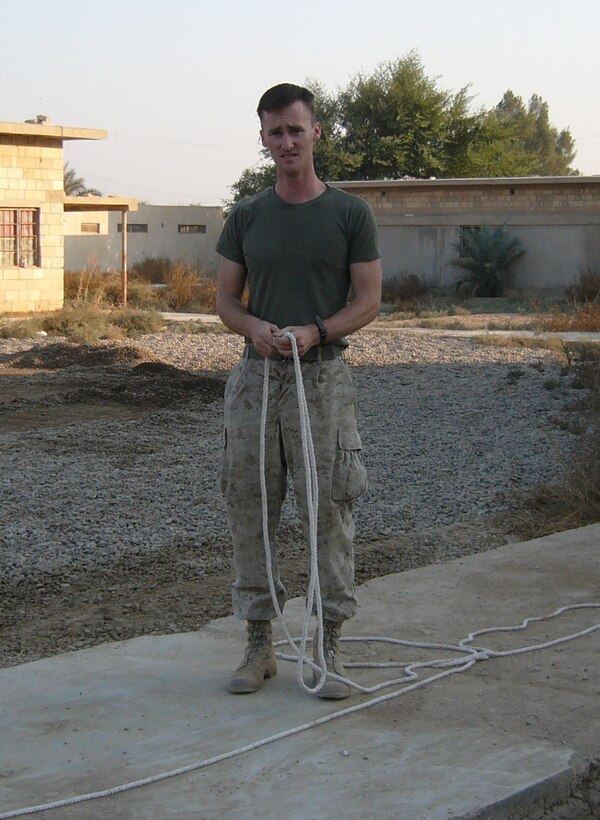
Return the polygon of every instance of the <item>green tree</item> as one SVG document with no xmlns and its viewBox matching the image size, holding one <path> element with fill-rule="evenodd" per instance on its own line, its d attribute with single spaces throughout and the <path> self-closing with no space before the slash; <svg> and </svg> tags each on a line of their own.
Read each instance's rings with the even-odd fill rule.
<svg viewBox="0 0 600 820">
<path fill-rule="evenodd" d="M 495 108 L 485 113 L 478 140 L 473 146 L 470 157 L 473 175 L 484 176 L 557 176 L 578 173 L 571 166 L 575 156 L 574 142 L 568 128 L 560 131 L 550 123 L 548 105 L 539 95 L 532 95 L 527 106 L 509 89 Z"/>
<path fill-rule="evenodd" d="M 414 51 L 406 57 L 380 65 L 371 76 L 358 75 L 340 95 L 339 100 L 342 135 L 340 144 L 357 160 L 351 174 L 353 179 L 396 179 L 405 176 L 424 178 L 447 175 L 448 165 L 456 164 L 455 157 L 462 152 L 476 133 L 478 117 L 469 115 L 468 87 L 455 94 L 439 89 L 436 80 L 426 76 L 421 60 Z"/>
<path fill-rule="evenodd" d="M 572 173 L 571 164 L 575 155 L 574 142 L 567 128 L 559 132 L 550 122 L 548 106 L 538 95 L 531 96 L 528 106 L 509 89 L 495 108 L 472 110 L 469 85 L 454 93 L 440 88 L 437 78 L 428 77 L 418 54 L 413 51 L 404 57 L 378 66 L 372 74 L 358 74 L 335 95 L 328 93 L 318 81 L 308 79 L 305 84 L 313 91 L 323 134 L 315 150 L 315 165 L 319 176 L 324 180 L 386 179 L 442 177 L 561 175 Z M 264 161 L 255 168 L 245 170 L 232 188 L 234 203 L 274 183 L 274 168 L 263 151 Z"/>
<path fill-rule="evenodd" d="M 82 177 L 78 177 L 75 169 L 71 168 L 68 163 L 65 163 L 64 168 L 64 191 L 67 196 L 81 196 L 90 195 L 101 196 L 101 192 L 94 188 L 88 188 L 85 183 L 85 181 Z"/>
</svg>

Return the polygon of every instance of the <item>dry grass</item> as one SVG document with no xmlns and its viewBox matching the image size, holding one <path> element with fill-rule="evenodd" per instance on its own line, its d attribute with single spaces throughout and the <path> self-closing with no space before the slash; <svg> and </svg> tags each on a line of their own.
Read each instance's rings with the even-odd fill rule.
<svg viewBox="0 0 600 820">
<path fill-rule="evenodd" d="M 180 260 L 172 262 L 166 258 L 158 257 L 147 259 L 132 268 L 128 281 L 128 305 L 133 308 L 145 309 L 216 313 L 217 282 L 215 273 Z M 105 307 L 120 305 L 122 299 L 122 289 L 121 274 L 115 271 L 103 272 L 93 266 L 82 271 L 65 273 L 65 299 L 69 304 Z"/>
<path fill-rule="evenodd" d="M 566 312 L 561 312 L 557 311 L 541 323 L 541 329 L 552 332 L 600 332 L 600 303 L 596 302 L 588 302 L 576 305 L 572 311 Z"/>
<path fill-rule="evenodd" d="M 166 287 L 163 298 L 168 308 L 175 311 L 187 311 L 207 313 L 216 313 L 217 282 L 216 275 L 210 272 L 206 272 L 201 269 L 184 262 L 179 261 L 172 266 L 165 276 Z"/>
<path fill-rule="evenodd" d="M 597 302 L 600 298 L 600 273 L 589 269 L 580 274 L 576 282 L 565 290 L 567 298 L 574 303 L 582 303 Z"/>
<path fill-rule="evenodd" d="M 473 342 L 482 346 L 509 347 L 518 347 L 530 349 L 544 349 L 556 353 L 559 358 L 568 364 L 567 344 L 562 340 L 555 338 L 550 338 L 538 336 L 501 335 L 490 333 L 486 333 L 481 335 L 473 337 Z"/>
<path fill-rule="evenodd" d="M 0 326 L 0 338 L 33 338 L 41 334 L 52 336 L 65 337 L 73 341 L 88 342 L 103 339 L 119 339 L 159 331 L 165 324 L 160 314 L 154 311 L 116 308 L 108 309 L 89 304 L 67 305 L 62 310 L 47 314 L 39 314 L 21 321 L 10 322 Z"/>
</svg>

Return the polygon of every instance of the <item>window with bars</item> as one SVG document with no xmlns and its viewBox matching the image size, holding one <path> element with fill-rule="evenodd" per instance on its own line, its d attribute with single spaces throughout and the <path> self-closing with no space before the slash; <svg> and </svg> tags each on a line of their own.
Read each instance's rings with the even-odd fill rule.
<svg viewBox="0 0 600 820">
<path fill-rule="evenodd" d="M 199 233 L 206 234 L 206 225 L 196 224 L 178 224 L 178 232 L 187 234 L 194 233 Z"/>
<path fill-rule="evenodd" d="M 39 211 L 35 209 L 0 209 L 0 266 L 9 267 L 17 266 L 26 267 L 39 266 Z"/>
</svg>

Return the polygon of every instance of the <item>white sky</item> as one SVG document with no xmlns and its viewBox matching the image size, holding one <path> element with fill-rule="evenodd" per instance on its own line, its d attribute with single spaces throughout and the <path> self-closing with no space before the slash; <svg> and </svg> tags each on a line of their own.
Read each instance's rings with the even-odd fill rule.
<svg viewBox="0 0 600 820">
<path fill-rule="evenodd" d="M 65 159 L 93 186 L 108 194 L 137 197 L 156 204 L 221 204 L 243 169 L 259 160 L 257 100 L 265 89 L 279 82 L 304 82 L 307 77 L 319 80 L 332 92 L 360 71 L 371 72 L 379 63 L 419 51 L 428 76 L 438 76 L 441 88 L 454 91 L 470 83 L 475 106 L 494 106 L 508 87 L 525 100 L 537 92 L 549 103 L 550 119 L 557 128 L 570 127 L 578 152 L 574 165 L 585 175 L 600 174 L 600 129 L 599 80 L 600 4 L 595 0 L 405 0 L 300 0 L 296 4 L 269 0 L 48 0 L 0 0 L 3 40 L 0 52 L 0 121 L 22 121 L 42 112 L 55 124 L 107 129 L 110 137 L 104 142 L 66 142 Z"/>
</svg>

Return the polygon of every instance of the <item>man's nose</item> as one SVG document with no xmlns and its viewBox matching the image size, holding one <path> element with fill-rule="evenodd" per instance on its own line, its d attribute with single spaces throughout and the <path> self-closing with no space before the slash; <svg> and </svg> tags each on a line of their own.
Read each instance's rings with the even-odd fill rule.
<svg viewBox="0 0 600 820">
<path fill-rule="evenodd" d="M 284 148 L 288 149 L 292 147 L 293 145 L 293 138 L 291 134 L 287 133 L 286 132 L 283 136 L 282 144 Z"/>
</svg>

